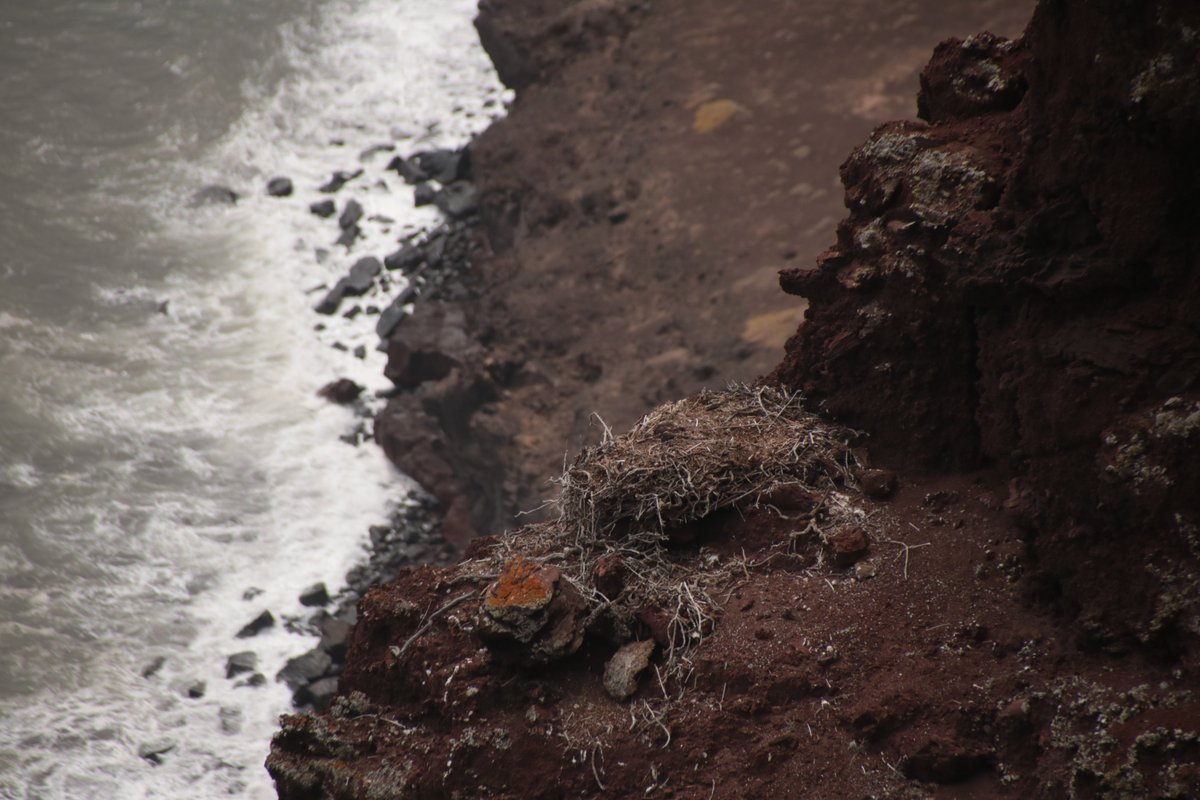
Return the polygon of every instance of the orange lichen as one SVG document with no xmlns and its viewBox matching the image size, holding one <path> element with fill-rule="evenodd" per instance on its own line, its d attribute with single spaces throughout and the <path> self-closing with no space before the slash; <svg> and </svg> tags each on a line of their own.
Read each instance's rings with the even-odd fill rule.
<svg viewBox="0 0 1200 800">
<path fill-rule="evenodd" d="M 489 606 L 494 607 L 536 605 L 549 599 L 552 593 L 552 581 L 547 579 L 544 568 L 519 556 L 505 563 L 497 580 L 488 591 L 484 602 Z"/>
</svg>

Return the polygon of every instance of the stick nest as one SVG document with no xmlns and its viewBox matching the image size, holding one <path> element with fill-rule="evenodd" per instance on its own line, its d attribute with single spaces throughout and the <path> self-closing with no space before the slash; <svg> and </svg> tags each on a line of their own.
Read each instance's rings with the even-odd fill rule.
<svg viewBox="0 0 1200 800">
<path fill-rule="evenodd" d="M 760 499 L 782 484 L 798 484 L 814 489 L 853 483 L 846 433 L 803 409 L 800 397 L 773 388 L 738 385 L 721 392 L 705 391 L 694 397 L 660 406 L 640 421 L 630 432 L 615 439 L 607 429 L 601 445 L 584 449 L 561 477 L 560 524 L 575 535 L 577 544 L 588 545 L 602 539 L 650 533 L 663 537 L 669 529 L 699 520 L 720 509 L 758 504 Z"/>
</svg>

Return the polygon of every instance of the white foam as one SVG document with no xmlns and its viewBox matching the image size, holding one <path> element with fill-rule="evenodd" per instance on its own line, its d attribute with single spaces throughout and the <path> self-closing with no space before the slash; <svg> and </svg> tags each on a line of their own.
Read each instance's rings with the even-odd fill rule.
<svg viewBox="0 0 1200 800">
<path fill-rule="evenodd" d="M 398 235 L 437 222 L 436 212 L 412 207 L 410 186 L 382 173 L 383 155 L 365 165 L 368 174 L 337 194 L 339 206 L 351 197 L 394 223 L 363 221 L 364 237 L 352 254 L 336 253 L 321 262 L 313 248 L 331 248 L 337 227 L 305 211 L 333 169 L 357 170 L 360 151 L 393 140 L 393 128 L 414 132 L 397 150 L 460 145 L 486 122 L 485 99 L 504 100 L 470 26 L 475 0 L 333 2 L 285 30 L 289 76 L 266 92 L 248 84 L 249 110 L 220 143 L 191 164 L 161 163 L 177 173 L 157 177 L 141 198 L 161 215 L 155 247 L 181 262 L 162 281 L 99 293 L 101 305 L 144 311 L 168 300 L 167 314 L 150 313 L 134 328 L 120 315 L 98 333 L 45 347 L 53 362 L 29 368 L 28 413 L 53 416 L 78 453 L 77 465 L 53 476 L 62 500 L 42 520 L 39 541 L 55 543 L 42 560 L 70 559 L 76 572 L 94 577 L 68 589 L 0 588 L 0 601 L 16 603 L 30 668 L 43 657 L 54 689 L 0 705 L 0 797 L 27 798 L 274 797 L 263 762 L 279 714 L 290 710 L 289 692 L 274 681 L 254 690 L 224 679 L 225 660 L 233 651 L 253 649 L 267 678 L 314 642 L 276 627 L 244 642 L 232 637 L 263 608 L 280 618 L 304 614 L 296 595 L 319 580 L 335 589 L 364 551 L 366 529 L 403 498 L 406 484 L 374 446 L 350 447 L 337 438 L 356 423 L 351 412 L 314 397 L 321 383 L 343 374 L 373 389 L 385 387 L 372 317 L 320 319 L 305 288 L 335 281 L 357 257 L 395 250 Z M 191 190 L 208 183 L 231 183 L 246 196 L 233 208 L 186 209 Z M 2 479 L 20 490 L 36 491 L 43 477 L 32 463 L 7 466 Z M 288 174 L 298 189 L 290 199 L 267 198 L 261 188 L 275 174 Z M 158 767 L 138 757 L 138 747 L 163 738 L 175 745 Z M 208 686 L 203 700 L 186 699 L 183 689 L 198 679 Z M 367 348 L 364 360 L 331 348 L 333 341 Z M 45 402 L 53 391 L 75 391 L 75 401 L 64 406 Z M 158 654 L 168 659 L 148 680 L 140 670 Z M 52 608 L 64 621 L 52 629 L 37 626 Z M 242 593 L 252 585 L 262 593 L 247 602 Z M 81 663 L 77 652 L 91 649 L 95 659 Z M 187 139 L 175 131 L 165 150 Z M 357 301 L 386 305 L 383 294 Z M 25 324 L 4 316 L 0 329 Z"/>
</svg>

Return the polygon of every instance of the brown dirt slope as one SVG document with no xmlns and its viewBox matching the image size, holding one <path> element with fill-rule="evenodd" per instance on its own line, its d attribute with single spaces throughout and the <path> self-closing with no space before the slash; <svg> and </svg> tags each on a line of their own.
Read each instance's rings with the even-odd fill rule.
<svg viewBox="0 0 1200 800">
<path fill-rule="evenodd" d="M 922 78 L 922 122 L 885 124 L 842 167 L 849 215 L 817 269 L 786 272 L 783 285 L 810 298 L 806 320 L 765 385 L 663 406 L 650 421 L 584 452 L 569 470 L 564 515 L 497 538 L 477 539 L 457 566 L 411 570 L 364 596 L 336 702 L 323 715 L 286 717 L 267 761 L 281 798 L 1129 798 L 1200 797 L 1200 703 L 1197 652 L 1196 347 L 1195 214 L 1199 21 L 1191 3 L 1045 0 L 1020 41 L 981 36 L 940 45 Z M 704 39 L 685 38 L 711 19 L 683 13 L 683 4 L 529 4 L 485 17 L 482 34 L 529 105 L 583 57 L 616 62 L 630 41 L 660 56 L 643 78 L 678 67 L 661 55 L 687 40 L 713 47 L 738 26 L 736 8 Z M 643 220 L 671 243 L 677 193 L 643 208 L 653 190 L 616 198 L 630 216 L 577 225 L 583 196 L 551 213 L 554 184 L 490 189 L 492 242 L 517 294 L 497 290 L 492 301 L 526 297 L 510 315 L 547 337 L 583 312 L 537 297 L 537 275 L 561 277 L 575 294 L 613 287 L 601 272 L 564 276 L 529 264 L 589 265 L 615 237 L 594 230 Z M 515 355 L 516 366 L 490 362 L 498 376 L 520 375 L 534 355 L 557 369 L 581 354 L 522 342 L 516 326 L 477 346 Z M 746 113 L 741 100 L 696 107 L 686 121 L 694 135 L 718 135 Z M 632 361 L 600 365 L 600 375 L 672 370 L 638 355 L 612 331 L 614 350 Z M 479 397 L 535 398 L 535 380 L 493 381 Z M 762 471 L 720 457 L 722 441 L 740 453 L 761 434 Z M 653 163 L 608 162 L 620 182 L 655 174 Z M 802 388 L 807 406 L 866 431 L 867 440 L 794 407 Z M 777 30 L 791 22 L 793 3 L 764 3 Z M 669 109 L 645 109 L 647 132 L 671 126 Z M 622 102 L 620 79 L 583 105 Z M 532 156 L 497 146 L 491 157 L 525 164 Z M 543 149 L 573 148 L 576 134 L 565 129 Z M 549 447 L 535 436 L 516 448 L 532 458 Z M 591 157 L 571 168 L 593 177 Z"/>
</svg>

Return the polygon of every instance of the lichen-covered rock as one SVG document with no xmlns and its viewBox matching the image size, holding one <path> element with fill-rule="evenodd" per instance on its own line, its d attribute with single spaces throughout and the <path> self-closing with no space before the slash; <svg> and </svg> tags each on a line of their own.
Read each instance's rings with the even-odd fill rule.
<svg viewBox="0 0 1200 800">
<path fill-rule="evenodd" d="M 506 563 L 500 577 L 486 590 L 479 614 L 479 634 L 500 656 L 527 663 L 545 663 L 573 654 L 582 646 L 587 603 L 577 589 L 554 567 L 540 565 L 518 557 Z"/>
</svg>

